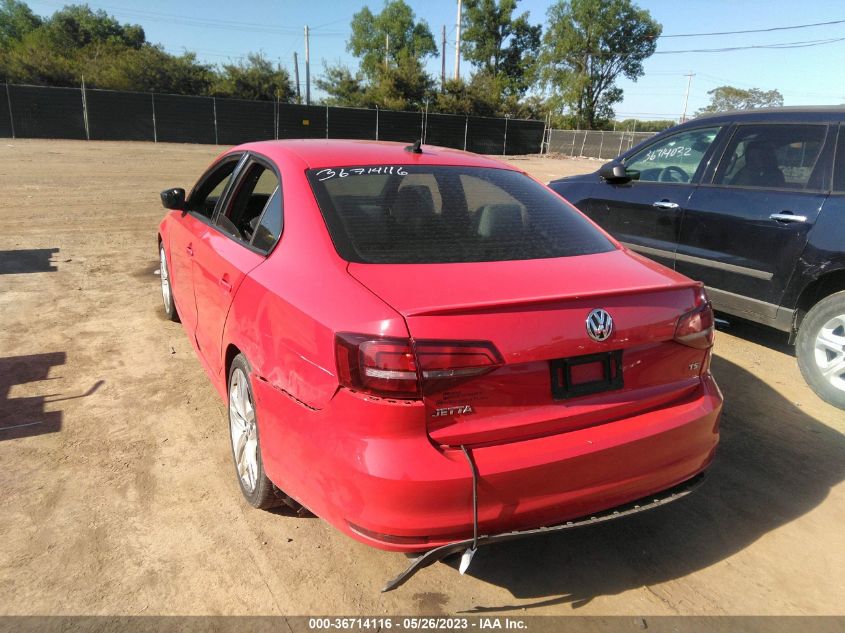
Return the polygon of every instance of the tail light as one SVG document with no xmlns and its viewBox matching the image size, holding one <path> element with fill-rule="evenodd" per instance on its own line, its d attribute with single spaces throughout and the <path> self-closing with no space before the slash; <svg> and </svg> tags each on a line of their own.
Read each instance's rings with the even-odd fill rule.
<svg viewBox="0 0 845 633">
<path fill-rule="evenodd" d="M 501 356 L 492 343 L 480 341 L 413 341 L 409 339 L 381 338 L 358 334 L 340 333 L 336 336 L 336 353 L 339 381 L 344 386 L 385 397 L 410 398 L 420 398 L 423 391 L 422 386 L 434 387 L 486 373 L 500 366 L 503 362 Z"/>
<path fill-rule="evenodd" d="M 700 288 L 696 301 L 696 308 L 680 317 L 675 330 L 674 340 L 684 345 L 699 349 L 707 349 L 713 346 L 715 331 L 715 323 L 713 309 L 704 289 Z"/>
</svg>

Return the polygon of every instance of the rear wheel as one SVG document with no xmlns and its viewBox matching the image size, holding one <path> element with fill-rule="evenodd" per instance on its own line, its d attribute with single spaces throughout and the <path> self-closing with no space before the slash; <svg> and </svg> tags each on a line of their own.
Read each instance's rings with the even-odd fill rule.
<svg viewBox="0 0 845 633">
<path fill-rule="evenodd" d="M 845 290 L 829 296 L 816 304 L 807 314 L 800 327 L 796 344 L 796 350 L 799 367 L 807 383 L 822 399 L 835 406 L 845 409 Z"/>
<path fill-rule="evenodd" d="M 232 452 L 236 473 L 241 490 L 247 501 L 254 507 L 264 509 L 272 508 L 284 503 L 284 497 L 276 494 L 276 489 L 265 473 L 261 456 L 256 413 L 251 385 L 249 380 L 250 368 L 245 356 L 239 354 L 233 361 L 230 369 L 228 383 L 229 405 L 229 423 Z"/>
<path fill-rule="evenodd" d="M 163 303 L 166 316 L 172 321 L 178 322 L 179 318 L 173 298 L 168 263 L 165 251 L 163 244 L 160 244 L 160 266 L 159 270 Z"/>
</svg>

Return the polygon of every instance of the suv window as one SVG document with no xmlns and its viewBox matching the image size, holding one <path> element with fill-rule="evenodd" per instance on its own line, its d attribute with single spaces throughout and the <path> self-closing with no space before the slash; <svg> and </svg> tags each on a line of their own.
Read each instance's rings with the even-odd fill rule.
<svg viewBox="0 0 845 633">
<path fill-rule="evenodd" d="M 213 167 L 201 178 L 191 193 L 186 207 L 188 211 L 194 212 L 211 220 L 220 197 L 225 190 L 240 159 L 239 155 Z"/>
<path fill-rule="evenodd" d="M 670 183 L 685 183 L 690 181 L 696 172 L 703 157 L 719 132 L 720 126 L 689 130 L 675 134 L 649 146 L 625 160 L 626 171 L 634 180 Z"/>
<path fill-rule="evenodd" d="M 346 260 L 367 263 L 432 263 L 519 260 L 560 257 L 611 251 L 614 246 L 580 214 L 559 197 L 523 174 L 509 170 L 488 168 L 430 166 L 388 167 L 336 168 L 308 171 L 308 177 L 338 253 Z M 365 180 L 380 179 L 370 187 Z"/>
<path fill-rule="evenodd" d="M 729 144 L 712 183 L 729 186 L 792 189 L 805 189 L 820 188 L 821 184 L 811 180 L 826 134 L 826 126 L 807 124 L 762 124 L 739 126 Z"/>
<path fill-rule="evenodd" d="M 281 232 L 282 211 L 281 204 L 281 191 L 279 179 L 274 171 L 261 163 L 253 162 L 246 169 L 239 181 L 226 209 L 221 211 L 215 218 L 215 224 L 227 233 L 240 240 L 251 244 L 265 251 L 271 249 Z"/>
<path fill-rule="evenodd" d="M 833 190 L 841 193 L 845 192 L 845 126 L 840 126 L 835 158 L 834 165 L 834 171 Z"/>
</svg>

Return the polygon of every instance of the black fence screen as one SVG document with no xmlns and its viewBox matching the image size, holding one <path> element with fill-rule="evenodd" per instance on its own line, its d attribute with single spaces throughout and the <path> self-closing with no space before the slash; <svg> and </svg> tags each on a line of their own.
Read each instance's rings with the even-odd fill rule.
<svg viewBox="0 0 845 633">
<path fill-rule="evenodd" d="M 85 127 L 82 103 L 82 90 L 75 88 L 50 88 L 31 86 L 8 85 L 9 95 L 12 105 L 12 123 L 16 137 L 38 138 L 86 139 Z"/>
<path fill-rule="evenodd" d="M 214 115 L 214 100 L 209 97 L 203 97 L 172 95 L 160 95 L 156 94 L 154 100 L 154 110 L 156 134 L 156 140 L 163 142 L 175 142 L 213 144 L 217 144 Z"/>
<path fill-rule="evenodd" d="M 460 149 L 465 149 L 465 134 L 467 123 L 467 118 L 463 116 L 442 114 L 429 114 L 427 118 L 425 141 L 429 144 Z"/>
<path fill-rule="evenodd" d="M 512 119 L 507 122 L 505 149 L 505 154 L 510 155 L 516 155 L 533 153 L 537 153 L 542 143 L 545 129 L 545 125 L 542 121 L 524 120 L 516 120 Z"/>
<path fill-rule="evenodd" d="M 423 134 L 424 115 L 419 112 L 406 112 L 378 110 L 378 140 L 397 141 L 412 143 L 417 140 L 422 140 Z"/>
<path fill-rule="evenodd" d="M 146 93 L 137 93 L 97 90 L 86 90 L 86 98 L 90 136 L 90 140 L 118 140 L 151 141 L 155 140 L 153 121 L 153 95 Z"/>
<path fill-rule="evenodd" d="M 234 145 L 250 141 L 275 139 L 275 103 L 270 101 L 254 101 L 230 99 L 215 99 L 217 135 L 217 144 Z"/>
<path fill-rule="evenodd" d="M 430 144 L 495 155 L 541 152 L 545 127 L 542 121 L 515 120 L 406 111 L 314 106 L 234 99 L 115 91 L 98 89 L 62 88 L 0 84 L 0 137 L 152 141 L 231 145 L 268 139 L 315 138 L 385 140 L 411 143 L 419 139 Z"/>
<path fill-rule="evenodd" d="M 481 117 L 468 117 L 467 140 L 466 150 L 472 152 L 487 154 L 504 154 L 504 146 L 505 119 L 500 119 Z"/>
<path fill-rule="evenodd" d="M 0 86 L 0 137 L 14 137 L 10 113 L 9 104 L 10 103 L 7 90 L 7 86 L 4 84 Z"/>
<path fill-rule="evenodd" d="M 376 140 L 376 110 L 349 108 L 328 107 L 328 137 L 335 139 L 353 139 Z"/>
<path fill-rule="evenodd" d="M 326 138 L 327 108 L 323 106 L 312 106 L 292 104 L 279 104 L 278 111 L 278 138 L 282 139 L 293 138 Z"/>
</svg>

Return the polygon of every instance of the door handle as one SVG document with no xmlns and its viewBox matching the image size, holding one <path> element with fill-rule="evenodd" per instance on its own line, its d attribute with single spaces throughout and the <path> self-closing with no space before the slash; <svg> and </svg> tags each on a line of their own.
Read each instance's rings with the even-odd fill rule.
<svg viewBox="0 0 845 633">
<path fill-rule="evenodd" d="M 224 277 L 219 280 L 219 284 L 221 288 L 222 288 L 228 293 L 232 292 L 232 287 L 231 283 Z"/>
<path fill-rule="evenodd" d="M 796 215 L 790 212 L 783 212 L 781 213 L 774 213 L 769 216 L 770 219 L 780 222 L 789 223 L 807 223 L 807 217 L 802 215 Z"/>
<path fill-rule="evenodd" d="M 193 252 L 192 245 L 190 244 L 188 244 L 185 249 L 188 256 L 193 256 Z"/>
<path fill-rule="evenodd" d="M 666 200 L 661 200 L 653 203 L 653 207 L 664 209 L 674 210 L 679 208 L 679 204 Z"/>
</svg>

